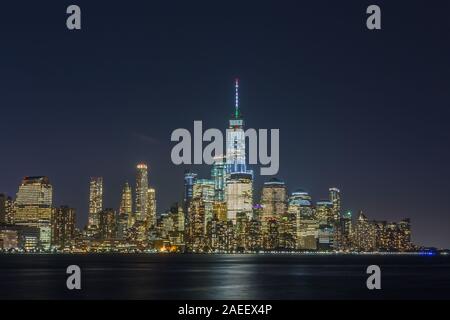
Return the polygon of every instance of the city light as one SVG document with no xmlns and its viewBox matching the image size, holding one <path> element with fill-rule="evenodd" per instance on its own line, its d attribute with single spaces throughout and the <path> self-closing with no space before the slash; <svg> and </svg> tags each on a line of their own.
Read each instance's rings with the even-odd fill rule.
<svg viewBox="0 0 450 320">
<path fill-rule="evenodd" d="M 398 222 L 376 221 L 369 220 L 361 210 L 356 217 L 341 208 L 341 190 L 335 187 L 329 188 L 329 198 L 313 202 L 312 196 L 304 190 L 297 190 L 289 194 L 287 185 L 281 180 L 273 178 L 265 182 L 261 191 L 261 198 L 257 199 L 254 187 L 254 173 L 247 166 L 244 124 L 239 105 L 239 79 L 235 80 L 235 110 L 229 122 L 226 139 L 226 156 L 215 156 L 211 169 L 211 178 L 199 178 L 196 173 L 186 172 L 184 178 L 184 198 L 164 212 L 157 212 L 157 190 L 149 185 L 149 166 L 145 163 L 139 163 L 136 167 L 135 189 L 127 181 L 123 186 L 119 209 L 103 208 L 104 177 L 91 177 L 89 185 L 89 213 L 86 227 L 81 230 L 76 227 L 76 210 L 68 206 L 53 207 L 53 188 L 48 177 L 25 177 L 15 199 L 0 194 L 0 248 L 5 252 L 44 252 L 67 253 L 113 252 L 132 253 L 138 252 L 153 253 L 293 253 L 314 254 L 357 253 L 394 253 L 417 252 L 421 255 L 432 256 L 434 252 L 421 250 L 411 243 L 411 226 L 408 218 Z"/>
</svg>

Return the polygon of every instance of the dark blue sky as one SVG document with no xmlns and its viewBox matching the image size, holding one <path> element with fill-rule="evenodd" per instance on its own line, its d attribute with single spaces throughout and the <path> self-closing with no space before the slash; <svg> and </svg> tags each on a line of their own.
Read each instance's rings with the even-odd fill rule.
<svg viewBox="0 0 450 320">
<path fill-rule="evenodd" d="M 117 208 L 123 183 L 128 180 L 134 184 L 135 165 L 142 160 L 150 165 L 150 183 L 157 188 L 159 212 L 182 198 L 184 168 L 172 165 L 170 159 L 170 133 L 177 128 L 192 129 L 194 120 L 203 120 L 206 127 L 225 128 L 233 107 L 233 78 L 241 77 L 241 104 L 247 127 L 281 129 L 281 168 L 279 177 L 287 182 L 290 191 L 300 188 L 308 190 L 316 200 L 327 196 L 328 187 L 337 185 L 342 191 L 344 208 L 354 211 L 362 208 L 370 218 L 393 220 L 412 217 L 414 241 L 420 244 L 450 247 L 450 152 L 449 148 L 450 58 L 450 3 L 446 1 L 282 1 L 162 1 L 19 1 L 3 3 L 0 12 L 0 191 L 14 195 L 22 177 L 28 175 L 48 175 L 54 187 L 55 205 L 68 204 L 77 208 L 81 226 L 87 221 L 89 176 L 104 176 L 105 206 Z M 365 27 L 367 5 L 378 3 L 382 9 L 382 31 L 370 32 Z M 66 30 L 66 6 L 77 3 L 82 9 L 82 31 Z M 257 176 L 258 196 L 263 179 Z M 194 168 L 199 171 L 207 177 L 206 168 Z"/>
</svg>

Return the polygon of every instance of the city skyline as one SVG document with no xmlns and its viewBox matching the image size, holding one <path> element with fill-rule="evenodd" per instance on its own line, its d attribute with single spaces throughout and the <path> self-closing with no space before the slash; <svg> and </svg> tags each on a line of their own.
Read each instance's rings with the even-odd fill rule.
<svg viewBox="0 0 450 320">
<path fill-rule="evenodd" d="M 76 209 L 66 205 L 58 207 L 53 204 L 53 187 L 48 176 L 24 177 L 15 199 L 2 194 L 1 212 L 2 232 L 1 244 L 4 248 L 32 250 L 39 248 L 46 250 L 68 250 L 75 252 L 89 252 L 100 250 L 147 250 L 202 253 L 271 251 L 378 252 L 412 252 L 421 250 L 425 247 L 413 241 L 410 217 L 397 222 L 369 220 L 361 208 L 356 215 L 342 207 L 342 192 L 335 186 L 329 187 L 327 199 L 314 199 L 307 191 L 300 189 L 289 192 L 286 183 L 274 177 L 264 183 L 260 193 L 253 188 L 254 172 L 247 167 L 247 149 L 244 120 L 239 104 L 239 80 L 235 79 L 235 109 L 230 119 L 225 142 L 227 155 L 216 155 L 210 169 L 210 177 L 202 177 L 188 169 L 184 174 L 184 195 L 182 200 L 174 199 L 172 207 L 157 211 L 157 190 L 149 185 L 149 166 L 142 162 L 137 164 L 134 188 L 126 181 L 123 187 L 119 206 L 109 208 L 104 205 L 103 177 L 97 176 L 89 178 L 89 209 L 87 222 L 82 228 L 76 229 Z"/>
<path fill-rule="evenodd" d="M 195 183 L 205 184 L 209 189 L 208 183 L 211 183 L 212 191 L 211 198 L 219 198 L 220 202 L 225 201 L 226 219 L 236 224 L 237 215 L 241 212 L 246 212 L 248 219 L 252 218 L 255 206 L 262 205 L 262 217 L 268 219 L 272 213 L 264 213 L 268 210 L 264 201 L 265 196 L 264 191 L 268 185 L 282 185 L 284 192 L 283 198 L 286 208 L 271 208 L 280 215 L 289 211 L 287 205 L 298 194 L 305 194 L 313 209 L 319 215 L 322 206 L 336 206 L 335 219 L 348 215 L 350 221 L 355 222 L 359 221 L 362 215 L 366 220 L 363 207 L 353 212 L 349 209 L 342 211 L 340 191 L 336 186 L 329 186 L 328 198 L 320 197 L 313 198 L 308 191 L 302 188 L 289 190 L 283 180 L 278 180 L 276 174 L 270 179 L 266 176 L 262 176 L 263 182 L 262 186 L 259 190 L 254 188 L 255 175 L 252 169 L 257 166 L 248 166 L 246 158 L 248 153 L 245 137 L 245 123 L 239 103 L 239 78 L 235 78 L 235 86 L 234 110 L 231 115 L 225 141 L 226 155 L 217 157 L 214 165 L 201 165 L 211 169 L 211 180 L 192 170 L 185 170 L 184 180 L 186 184 L 186 175 L 194 174 L 192 196 L 195 196 Z M 78 213 L 78 219 L 73 217 L 76 226 L 81 230 L 88 230 L 93 227 L 100 228 L 101 213 L 107 212 L 115 216 L 107 218 L 116 220 L 125 219 L 125 227 L 116 227 L 123 230 L 107 231 L 109 232 L 125 234 L 125 229 L 132 227 L 137 222 L 143 222 L 147 220 L 148 210 L 151 210 L 151 225 L 156 228 L 156 219 L 170 211 L 174 204 L 185 208 L 184 219 L 190 214 L 187 210 L 190 204 L 186 198 L 186 188 L 184 192 L 184 197 L 173 199 L 170 205 L 157 211 L 156 206 L 157 201 L 155 188 L 149 185 L 149 172 L 150 168 L 144 161 L 135 165 L 136 173 L 135 183 L 130 185 L 126 180 L 117 206 L 104 205 L 103 176 L 94 176 L 89 178 L 89 201 L 87 222 L 79 218 L 86 215 L 67 203 L 53 206 L 57 210 L 65 210 L 64 207 Z M 17 207 L 14 215 L 20 218 L 20 208 L 22 195 L 20 190 L 26 187 L 26 181 L 37 179 L 46 181 L 53 192 L 47 176 L 25 176 L 14 200 Z M 52 207 L 52 191 L 46 200 L 44 210 L 48 210 Z M 223 195 L 216 195 L 218 186 L 220 184 Z M 410 219 L 406 216 L 401 219 L 410 223 Z M 412 236 L 411 242 L 419 247 L 421 243 L 415 243 Z M 213 206 L 211 201 L 210 215 L 213 215 Z M 392 219 L 384 218 L 383 223 Z M 12 197 L 5 193 L 2 197 Z M 50 220 L 50 210 L 46 219 Z M 184 165 L 184 167 L 196 167 L 191 165 Z M 154 200 L 150 205 L 150 197 Z M 50 246 L 50 240 L 48 240 L 48 249 Z M 251 196 L 246 199 L 248 192 Z M 131 205 L 123 202 L 130 201 Z M 36 226 L 40 225 L 36 219 Z M 437 247 L 442 250 L 446 247 Z M 377 224 L 376 220 L 372 221 Z"/>
<path fill-rule="evenodd" d="M 29 4 L 26 13 L 19 4 L 8 3 L 6 9 L 10 14 L 2 20 L 4 45 L 0 67 L 2 122 L 0 134 L 4 139 L 0 159 L 0 191 L 14 197 L 23 176 L 47 175 L 54 186 L 54 204 L 67 204 L 77 209 L 78 220 L 88 221 L 89 177 L 104 177 L 104 205 L 118 209 L 124 182 L 134 183 L 136 164 L 146 162 L 150 168 L 150 184 L 156 188 L 159 209 L 169 208 L 174 200 L 183 198 L 183 173 L 187 166 L 176 167 L 170 163 L 170 133 L 176 128 L 189 126 L 195 120 L 203 120 L 208 127 L 225 128 L 235 103 L 230 83 L 237 75 L 242 79 L 240 101 L 248 127 L 265 128 L 280 128 L 280 171 L 277 176 L 286 183 L 290 190 L 305 189 L 317 199 L 326 198 L 329 187 L 336 186 L 343 191 L 342 206 L 356 214 L 361 207 L 373 219 L 399 221 L 404 217 L 412 218 L 414 242 L 429 246 L 450 247 L 450 216 L 447 203 L 450 177 L 448 139 L 448 59 L 450 48 L 446 39 L 447 28 L 444 10 L 413 1 L 406 6 L 395 3 L 383 3 L 383 31 L 370 34 L 365 26 L 365 4 L 324 2 L 304 4 L 288 1 L 283 7 L 264 1 L 257 6 L 240 3 L 223 3 L 218 11 L 201 2 L 172 7 L 167 4 L 138 4 L 126 7 L 79 1 L 85 13 L 84 28 L 78 33 L 68 33 L 64 23 L 66 7 L 47 4 Z M 202 177 L 209 177 L 209 168 L 195 166 L 190 168 Z M 255 176 L 254 189 L 260 191 L 265 180 Z M 404 22 L 407 15 L 414 23 Z M 34 32 L 30 26 L 39 26 Z"/>
<path fill-rule="evenodd" d="M 220 174 L 213 168 L 222 163 L 224 174 L 237 174 L 240 180 L 242 175 L 247 175 L 251 181 L 249 186 L 253 203 L 249 205 L 248 210 L 252 211 L 255 205 L 260 205 L 264 195 L 264 186 L 271 184 L 285 183 L 278 179 L 278 174 L 271 178 L 264 176 L 259 177 L 262 186 L 258 189 L 254 189 L 253 185 L 258 176 L 254 172 L 255 165 L 249 167 L 246 161 L 247 150 L 246 149 L 244 120 L 239 104 L 239 79 L 235 77 L 235 105 L 229 121 L 229 131 L 225 140 L 226 156 L 217 158 L 216 164 L 210 166 L 206 165 L 197 166 L 193 165 L 183 165 L 184 168 L 196 167 L 201 170 L 197 172 L 185 168 L 185 174 L 191 172 L 195 175 L 194 180 L 205 181 L 214 181 L 214 175 Z M 132 218 L 128 215 L 126 218 L 130 227 L 130 221 L 143 221 L 147 211 L 148 201 L 147 199 L 151 192 L 155 201 L 155 188 L 149 184 L 149 174 L 150 166 L 144 162 L 140 162 L 135 167 L 135 183 L 129 184 L 128 179 L 124 181 L 124 187 L 117 205 L 104 205 L 103 176 L 95 176 L 89 177 L 89 202 L 87 215 L 78 209 L 63 201 L 53 207 L 57 210 L 63 210 L 67 208 L 78 213 L 75 226 L 82 230 L 93 225 L 99 226 L 99 213 L 103 210 L 112 210 L 117 219 L 121 217 L 125 188 L 134 195 L 129 200 L 133 203 Z M 336 199 L 333 200 L 333 191 L 341 192 L 334 185 L 324 189 L 329 191 L 328 197 L 312 197 L 306 188 L 294 188 L 288 189 L 286 185 L 286 202 L 297 193 L 306 193 L 312 202 L 316 204 L 313 208 L 318 208 L 323 204 L 328 203 L 332 204 Z M 184 204 L 185 197 L 180 197 L 171 201 L 169 206 L 161 208 L 153 213 L 154 225 L 156 225 L 156 218 L 169 211 L 174 204 Z M 355 210 L 348 209 L 341 211 L 341 200 L 339 196 L 339 213 L 343 215 L 348 214 L 352 221 L 357 221 L 363 212 L 367 213 L 362 207 Z M 228 204 L 228 211 L 233 213 L 231 219 L 227 213 L 227 218 L 233 220 L 236 224 L 236 215 L 240 210 L 244 210 L 237 205 L 237 209 L 232 209 L 232 205 Z M 20 204 L 20 186 L 19 191 L 13 195 L 2 193 L 6 197 L 17 197 L 16 204 Z M 48 176 L 43 175 L 39 176 L 25 176 L 22 181 L 35 178 L 48 180 Z M 202 166 L 207 168 L 206 176 L 202 177 Z M 238 188 L 236 192 L 237 196 L 242 195 L 242 189 Z M 207 180 L 210 168 L 212 180 Z M 379 221 L 390 221 L 389 217 L 385 217 Z M 411 242 L 421 247 L 421 243 L 414 243 L 414 237 Z M 446 247 L 436 247 L 440 249 L 446 249 Z M 87 217 L 86 221 L 80 217 Z M 405 215 L 402 219 L 409 219 Z M 145 195 L 144 201 L 140 199 Z"/>
</svg>

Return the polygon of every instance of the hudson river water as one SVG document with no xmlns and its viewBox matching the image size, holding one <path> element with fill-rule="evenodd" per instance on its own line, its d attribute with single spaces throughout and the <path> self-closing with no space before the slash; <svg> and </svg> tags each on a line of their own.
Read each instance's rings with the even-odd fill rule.
<svg viewBox="0 0 450 320">
<path fill-rule="evenodd" d="M 261 255 L 195 255 L 143 254 L 141 255 L 0 255 L 0 299 L 235 299 L 239 300 L 254 299 L 450 299 L 450 257 L 430 256 L 306 255 L 273 254 Z M 73 264 L 80 266 L 82 273 L 82 291 L 69 291 L 66 287 L 66 267 Z M 366 267 L 373 264 L 380 265 L 382 274 L 381 291 L 369 291 L 366 286 Z"/>
</svg>

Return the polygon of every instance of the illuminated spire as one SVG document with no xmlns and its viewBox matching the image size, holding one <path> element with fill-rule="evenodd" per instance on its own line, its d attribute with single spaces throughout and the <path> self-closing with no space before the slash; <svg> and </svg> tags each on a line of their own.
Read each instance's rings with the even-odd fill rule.
<svg viewBox="0 0 450 320">
<path fill-rule="evenodd" d="M 239 118 L 239 78 L 236 78 L 235 81 L 235 117 L 236 119 Z"/>
</svg>

